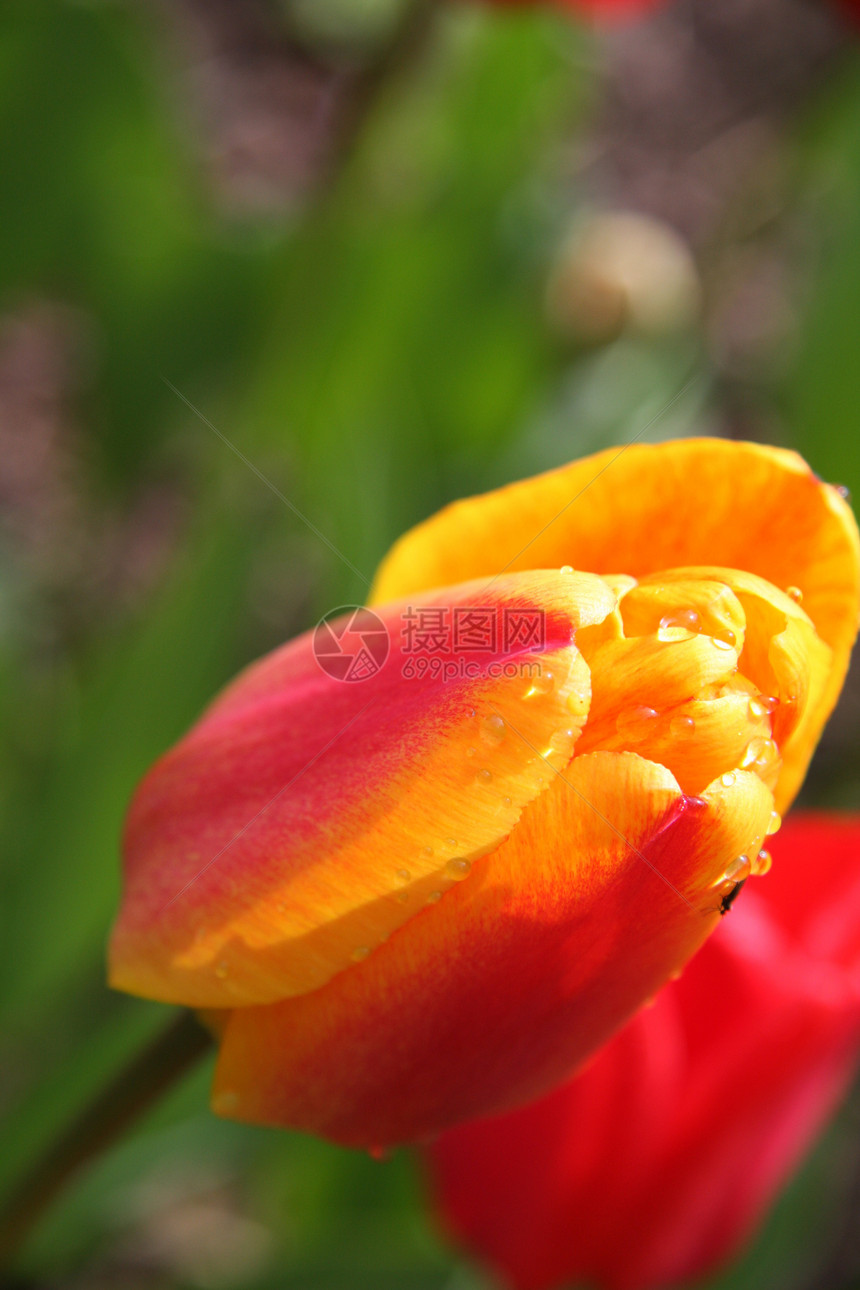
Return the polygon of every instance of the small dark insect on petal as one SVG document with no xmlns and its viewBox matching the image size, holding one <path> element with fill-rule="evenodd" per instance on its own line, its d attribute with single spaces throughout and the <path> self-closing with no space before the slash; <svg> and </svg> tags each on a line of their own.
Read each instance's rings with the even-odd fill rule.
<svg viewBox="0 0 860 1290">
<path fill-rule="evenodd" d="M 730 891 L 725 894 L 721 900 L 719 908 L 721 916 L 726 915 L 730 910 L 733 904 L 745 883 L 746 879 L 735 884 Z"/>
</svg>

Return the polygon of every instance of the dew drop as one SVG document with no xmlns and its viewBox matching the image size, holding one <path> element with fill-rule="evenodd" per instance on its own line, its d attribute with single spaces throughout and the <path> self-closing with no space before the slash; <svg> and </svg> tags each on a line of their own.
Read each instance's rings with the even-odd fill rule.
<svg viewBox="0 0 860 1290">
<path fill-rule="evenodd" d="M 660 621 L 657 634 L 659 641 L 675 641 L 686 638 L 699 632 L 700 626 L 700 616 L 694 609 L 676 611 L 663 617 Z"/>
<path fill-rule="evenodd" d="M 398 902 L 405 905 L 409 902 L 410 897 L 408 892 L 400 892 L 397 897 Z"/>
<path fill-rule="evenodd" d="M 695 729 L 695 721 L 693 717 L 681 714 L 677 714 L 670 720 L 670 734 L 675 738 L 681 738 L 688 737 L 694 733 Z"/>
<path fill-rule="evenodd" d="M 623 738 L 643 738 L 650 734 L 654 729 L 658 714 L 656 709 L 642 705 L 621 712 L 616 721 L 616 730 Z"/>
<path fill-rule="evenodd" d="M 474 758 L 477 754 L 477 748 L 473 746 L 469 746 L 466 751 L 466 756 L 469 758 Z"/>
<path fill-rule="evenodd" d="M 458 843 L 457 839 L 453 838 L 446 838 L 445 841 L 445 847 L 455 850 L 458 848 Z"/>
<path fill-rule="evenodd" d="M 833 485 L 836 492 L 846 501 L 850 501 L 851 497 L 850 489 L 844 485 Z"/>
<path fill-rule="evenodd" d="M 409 883 L 411 880 L 411 875 L 410 871 L 404 868 L 396 870 L 396 876 L 399 882 L 404 883 Z"/>
<path fill-rule="evenodd" d="M 445 870 L 447 876 L 459 881 L 467 877 L 471 869 L 471 862 L 464 858 L 456 858 L 448 861 L 446 865 Z"/>
<path fill-rule="evenodd" d="M 573 566 L 569 565 L 563 565 L 560 570 L 560 574 L 567 575 L 573 574 L 574 570 Z"/>
<path fill-rule="evenodd" d="M 493 778 L 492 772 L 487 769 L 480 769 L 476 775 L 476 781 L 483 785 L 487 785 L 491 783 Z"/>
<path fill-rule="evenodd" d="M 736 776 L 734 772 L 726 772 L 721 777 L 721 782 L 724 787 L 729 788 L 735 784 L 736 780 Z"/>
<path fill-rule="evenodd" d="M 442 891 L 435 891 L 431 892 L 427 899 L 427 904 L 434 904 L 440 902 L 442 898 Z"/>
<path fill-rule="evenodd" d="M 353 962 L 358 963 L 367 959 L 371 952 L 369 947 L 365 946 L 359 946 L 352 953 L 351 958 Z"/>
<path fill-rule="evenodd" d="M 767 714 L 767 708 L 760 698 L 751 698 L 748 705 L 749 715 L 754 720 L 759 720 Z"/>
<path fill-rule="evenodd" d="M 575 689 L 571 691 L 566 700 L 566 706 L 571 715 L 580 720 L 588 715 L 590 704 L 590 693 L 586 690 Z"/>
<path fill-rule="evenodd" d="M 711 637 L 712 644 L 714 647 L 723 651 L 730 651 L 734 649 L 734 633 L 726 633 L 732 635 L 732 641 L 715 636 Z"/>
<path fill-rule="evenodd" d="M 511 807 L 512 803 L 512 798 L 509 796 L 504 796 L 502 799 L 502 804 L 507 808 Z"/>
<path fill-rule="evenodd" d="M 751 768 L 757 772 L 763 772 L 774 766 L 780 759 L 779 748 L 773 740 L 765 738 L 754 738 L 748 745 L 740 764 L 744 768 Z"/>
<path fill-rule="evenodd" d="M 434 849 L 429 845 L 422 848 L 422 855 L 427 858 L 433 857 L 434 853 Z"/>
<path fill-rule="evenodd" d="M 769 821 L 766 830 L 766 835 L 770 836 L 774 834 L 780 829 L 782 821 L 780 814 L 775 810 L 771 812 Z"/>
<path fill-rule="evenodd" d="M 549 670 L 541 669 L 537 675 L 530 677 L 530 684 L 525 696 L 527 698 L 536 698 L 548 696 L 553 690 L 555 685 L 555 675 Z"/>
<path fill-rule="evenodd" d="M 738 857 L 726 870 L 724 877 L 724 881 L 734 883 L 744 882 L 750 875 L 752 867 L 749 857 L 745 854 Z"/>
<path fill-rule="evenodd" d="M 216 965 L 214 971 L 215 975 L 219 980 L 223 980 L 227 978 L 229 969 L 228 968 L 228 964 L 224 961 L 219 961 Z"/>
<path fill-rule="evenodd" d="M 753 871 L 756 876 L 764 876 L 769 872 L 772 866 L 772 855 L 766 850 L 762 849 L 759 853 L 753 865 Z"/>
<path fill-rule="evenodd" d="M 798 604 L 803 603 L 803 591 L 798 587 L 793 585 L 786 588 L 786 593 L 791 600 Z"/>
<path fill-rule="evenodd" d="M 492 746 L 499 746 L 505 738 L 506 732 L 506 726 L 503 718 L 497 714 L 493 714 L 481 720 L 480 731 L 481 737 L 485 744 Z"/>
</svg>

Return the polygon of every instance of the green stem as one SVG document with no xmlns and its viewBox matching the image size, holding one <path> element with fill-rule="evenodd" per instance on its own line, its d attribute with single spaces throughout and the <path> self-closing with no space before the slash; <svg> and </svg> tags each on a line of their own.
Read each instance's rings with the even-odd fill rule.
<svg viewBox="0 0 860 1290">
<path fill-rule="evenodd" d="M 437 16 L 438 0 L 411 0 L 402 19 L 381 51 L 359 77 L 351 93 L 337 129 L 332 158 L 333 172 L 338 175 L 352 153 L 368 119 L 373 113 L 387 86 L 406 72 L 423 50 Z"/>
<path fill-rule="evenodd" d="M 212 1036 L 201 1025 L 193 1013 L 187 1012 L 176 1018 L 101 1091 L 35 1165 L 9 1197 L 0 1215 L 0 1268 L 7 1267 L 33 1228 L 65 1185 L 76 1173 L 106 1150 L 206 1053 L 213 1043 Z"/>
</svg>

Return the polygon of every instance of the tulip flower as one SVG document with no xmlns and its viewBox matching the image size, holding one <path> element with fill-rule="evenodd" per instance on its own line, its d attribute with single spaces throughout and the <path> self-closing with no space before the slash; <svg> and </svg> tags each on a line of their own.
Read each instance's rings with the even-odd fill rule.
<svg viewBox="0 0 860 1290">
<path fill-rule="evenodd" d="M 130 810 L 125 837 L 125 891 L 111 946 L 111 980 L 120 989 L 205 1010 L 221 1039 L 212 1107 L 237 1119 L 297 1127 L 348 1145 L 374 1147 L 426 1138 L 460 1122 L 520 1106 L 561 1083 L 701 947 L 741 879 L 762 868 L 761 848 L 795 793 L 844 677 L 858 620 L 858 534 L 846 501 L 791 452 L 703 438 L 610 450 L 545 475 L 454 504 L 401 538 L 378 571 L 374 618 L 350 618 L 290 643 L 243 673 L 143 781 Z M 347 637 L 363 642 L 361 681 L 331 676 L 330 656 Z"/>
<path fill-rule="evenodd" d="M 860 817 L 794 816 L 774 843 L 774 875 L 751 889 L 683 974 L 605 1046 L 584 1072 L 540 1101 L 506 1116 L 465 1125 L 442 1136 L 429 1153 L 441 1210 L 450 1230 L 517 1290 L 537 1290 L 582 1283 L 617 1290 L 647 1290 L 702 1278 L 739 1251 L 848 1088 L 860 1049 Z"/>
</svg>

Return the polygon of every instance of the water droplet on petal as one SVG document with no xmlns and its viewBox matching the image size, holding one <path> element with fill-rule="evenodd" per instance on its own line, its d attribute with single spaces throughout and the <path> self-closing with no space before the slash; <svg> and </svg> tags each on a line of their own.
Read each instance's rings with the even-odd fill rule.
<svg viewBox="0 0 860 1290">
<path fill-rule="evenodd" d="M 759 720 L 766 715 L 768 710 L 763 702 L 757 698 L 751 698 L 748 705 L 749 715 L 754 720 Z"/>
<path fill-rule="evenodd" d="M 512 804 L 512 798 L 509 796 L 504 796 L 502 799 L 502 804 L 508 809 Z"/>
<path fill-rule="evenodd" d="M 757 773 L 765 772 L 774 766 L 780 759 L 780 753 L 777 745 L 773 740 L 765 738 L 754 738 L 748 745 L 740 764 L 744 768 L 752 769 Z"/>
<path fill-rule="evenodd" d="M 491 746 L 497 746 L 504 741 L 506 733 L 506 726 L 503 718 L 497 714 L 493 714 L 481 720 L 480 731 L 481 737 L 485 743 Z"/>
<path fill-rule="evenodd" d="M 463 858 L 455 858 L 447 862 L 446 867 L 446 875 L 456 880 L 461 880 L 468 876 L 472 866 L 470 860 Z"/>
<path fill-rule="evenodd" d="M 574 570 L 573 566 L 569 565 L 563 565 L 560 570 L 561 574 L 566 575 L 573 574 Z"/>
<path fill-rule="evenodd" d="M 447 838 L 445 841 L 445 847 L 455 850 L 458 848 L 458 843 L 457 839 L 453 838 Z"/>
<path fill-rule="evenodd" d="M 358 963 L 363 961 L 369 957 L 371 951 L 369 947 L 365 946 L 360 946 L 353 951 L 351 957 L 352 961 Z"/>
<path fill-rule="evenodd" d="M 466 756 L 469 758 L 474 758 L 477 754 L 477 748 L 471 746 L 466 749 Z"/>
<path fill-rule="evenodd" d="M 411 880 L 411 872 L 405 868 L 397 869 L 396 876 L 399 882 L 404 883 L 409 883 Z"/>
<path fill-rule="evenodd" d="M 527 698 L 536 698 L 548 696 L 553 690 L 555 685 L 555 676 L 551 671 L 541 668 L 538 674 L 530 677 L 530 683 L 525 696 Z"/>
<path fill-rule="evenodd" d="M 590 705 L 590 694 L 587 690 L 574 688 L 569 694 L 566 700 L 566 705 L 568 710 L 572 716 L 580 720 L 588 716 Z"/>
<path fill-rule="evenodd" d="M 409 902 L 410 896 L 408 892 L 400 892 L 397 897 L 398 902 L 402 904 L 406 904 Z"/>
<path fill-rule="evenodd" d="M 724 881 L 734 883 L 744 882 L 750 876 L 751 870 L 751 863 L 749 857 L 745 854 L 738 857 L 726 870 L 724 877 Z"/>
<path fill-rule="evenodd" d="M 427 904 L 434 904 L 440 902 L 442 898 L 442 891 L 435 891 L 431 892 L 427 899 Z"/>
<path fill-rule="evenodd" d="M 734 643 L 735 639 L 733 633 L 727 633 L 727 635 L 732 635 L 732 640 L 724 639 L 716 636 L 712 636 L 711 639 L 713 646 L 718 649 L 725 651 L 730 651 L 734 649 Z"/>
<path fill-rule="evenodd" d="M 833 485 L 836 492 L 846 501 L 850 501 L 851 497 L 850 489 L 844 485 Z"/>
<path fill-rule="evenodd" d="M 617 716 L 616 725 L 617 732 L 624 738 L 640 738 L 645 737 L 653 731 L 658 715 L 657 709 L 642 705 L 624 711 Z"/>
<path fill-rule="evenodd" d="M 729 788 L 735 784 L 736 780 L 736 776 L 734 772 L 726 772 L 721 777 L 721 782 L 724 787 Z"/>
<path fill-rule="evenodd" d="M 694 610 L 688 609 L 686 610 L 678 610 L 663 617 L 660 621 L 657 634 L 660 641 L 669 641 L 686 639 L 693 635 L 697 634 L 700 629 L 700 615 Z"/>
<path fill-rule="evenodd" d="M 694 733 L 695 729 L 695 721 L 693 717 L 681 714 L 674 715 L 670 722 L 670 734 L 675 738 L 681 738 L 688 737 Z"/>
<path fill-rule="evenodd" d="M 434 849 L 430 846 L 425 846 L 422 850 L 422 856 L 429 858 L 434 855 Z"/>
<path fill-rule="evenodd" d="M 798 587 L 793 585 L 786 588 L 786 593 L 791 600 L 798 604 L 803 603 L 803 591 Z"/>
<path fill-rule="evenodd" d="M 771 814 L 766 830 L 766 834 L 770 836 L 774 834 L 780 829 L 782 821 L 780 814 L 774 810 Z"/>
<path fill-rule="evenodd" d="M 493 777 L 492 772 L 487 769 L 482 769 L 477 772 L 475 779 L 481 784 L 486 785 L 492 782 Z"/>
<path fill-rule="evenodd" d="M 753 865 L 753 873 L 757 876 L 764 876 L 769 872 L 772 866 L 772 855 L 766 850 L 762 849 L 759 853 Z"/>
</svg>

